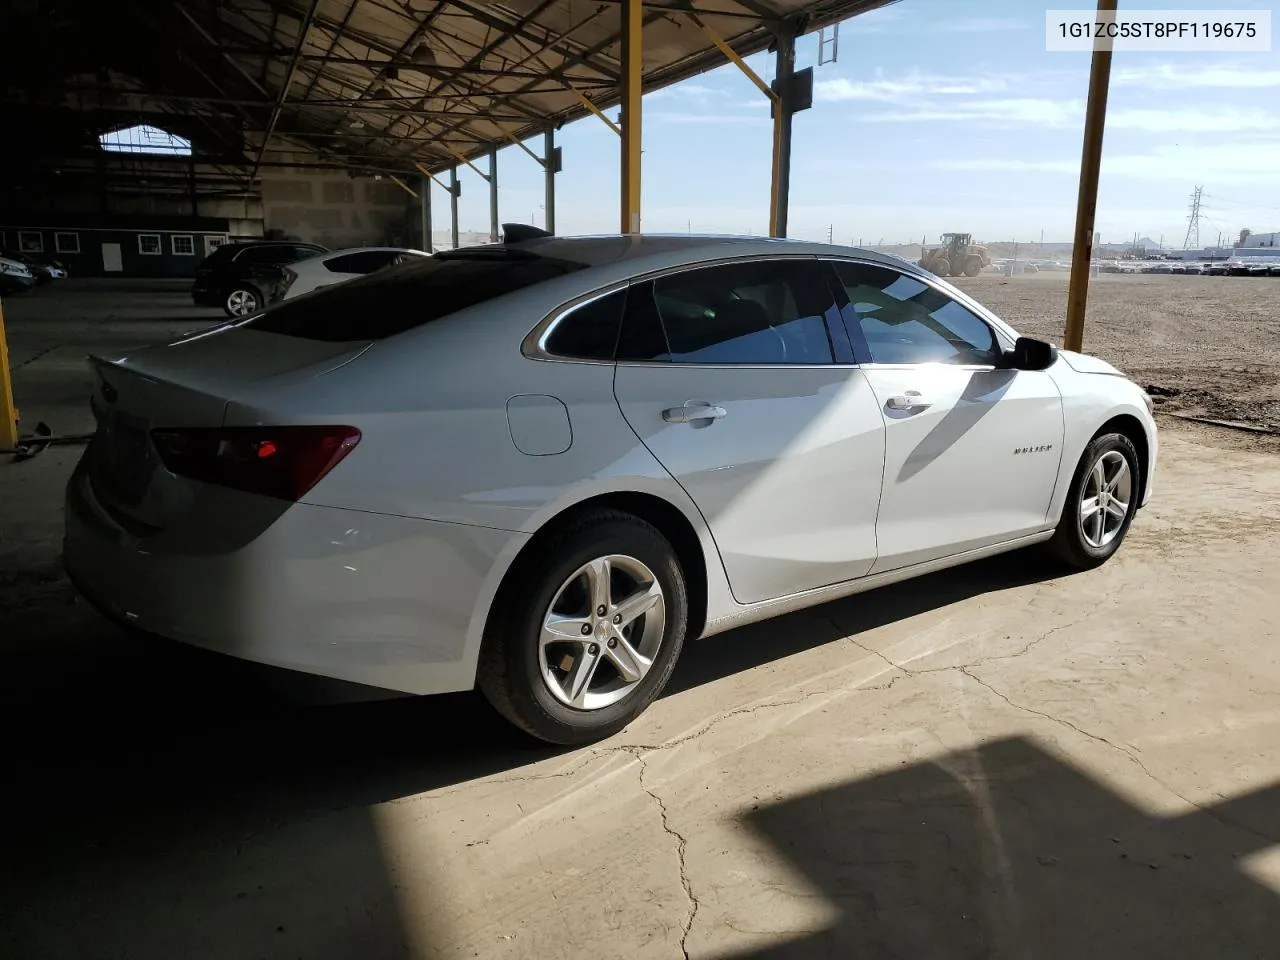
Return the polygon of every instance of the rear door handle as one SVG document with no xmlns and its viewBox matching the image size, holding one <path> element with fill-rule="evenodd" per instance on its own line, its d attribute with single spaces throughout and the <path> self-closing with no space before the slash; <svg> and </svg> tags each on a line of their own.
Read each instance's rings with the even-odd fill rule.
<svg viewBox="0 0 1280 960">
<path fill-rule="evenodd" d="M 662 415 L 664 420 L 669 423 L 691 423 L 716 420 L 727 416 L 727 411 L 723 407 L 699 400 L 690 400 L 681 405 L 663 410 Z"/>
<path fill-rule="evenodd" d="M 886 405 L 890 410 L 902 411 L 916 409 L 924 409 L 933 405 L 933 401 L 926 398 L 916 391 L 907 391 L 902 395 L 893 396 L 888 399 Z"/>
</svg>

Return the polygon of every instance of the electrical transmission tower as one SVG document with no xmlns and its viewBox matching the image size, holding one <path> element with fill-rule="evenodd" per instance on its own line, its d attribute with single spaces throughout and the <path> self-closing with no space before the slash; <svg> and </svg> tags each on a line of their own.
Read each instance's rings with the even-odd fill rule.
<svg viewBox="0 0 1280 960">
<path fill-rule="evenodd" d="M 1183 250 L 1199 249 L 1201 245 L 1200 234 L 1201 203 L 1203 187 L 1197 185 L 1192 196 L 1188 228 L 1183 246 Z"/>
</svg>

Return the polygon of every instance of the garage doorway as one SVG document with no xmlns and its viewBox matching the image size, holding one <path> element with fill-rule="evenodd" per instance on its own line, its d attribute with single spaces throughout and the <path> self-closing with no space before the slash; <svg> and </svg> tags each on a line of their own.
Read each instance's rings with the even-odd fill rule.
<svg viewBox="0 0 1280 960">
<path fill-rule="evenodd" d="M 103 243 L 101 246 L 104 272 L 122 272 L 123 268 L 121 243 Z"/>
</svg>

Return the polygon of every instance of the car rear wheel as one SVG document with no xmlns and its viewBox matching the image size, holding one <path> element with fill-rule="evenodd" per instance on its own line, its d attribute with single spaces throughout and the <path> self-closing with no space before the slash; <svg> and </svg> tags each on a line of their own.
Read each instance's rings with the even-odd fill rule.
<svg viewBox="0 0 1280 960">
<path fill-rule="evenodd" d="M 510 721 L 540 740 L 563 745 L 582 744 L 607 737 L 626 727 L 665 687 L 682 649 L 688 614 L 687 589 L 674 549 L 656 528 L 628 514 L 603 510 L 585 515 L 554 535 L 513 572 L 510 582 L 499 593 L 489 621 L 479 667 L 479 686 L 492 705 Z"/>
<path fill-rule="evenodd" d="M 263 302 L 260 294 L 255 288 L 248 286 L 239 286 L 230 290 L 224 299 L 223 308 L 226 315 L 234 317 L 245 317 L 257 312 L 261 307 Z"/>
<path fill-rule="evenodd" d="M 1128 437 L 1118 433 L 1105 433 L 1095 438 L 1084 452 L 1073 479 L 1059 524 L 1048 546 L 1057 559 L 1076 569 L 1090 569 L 1101 565 L 1116 552 L 1128 531 L 1140 501 L 1139 460 L 1136 449 Z"/>
</svg>

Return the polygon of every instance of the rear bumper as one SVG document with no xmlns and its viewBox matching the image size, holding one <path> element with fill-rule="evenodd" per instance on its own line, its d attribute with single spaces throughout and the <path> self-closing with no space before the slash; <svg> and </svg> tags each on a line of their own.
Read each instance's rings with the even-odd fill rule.
<svg viewBox="0 0 1280 960">
<path fill-rule="evenodd" d="M 524 543 L 525 535 L 465 525 L 402 518 L 303 504 L 291 505 L 249 543 L 216 552 L 201 551 L 191 534 L 169 530 L 141 539 L 116 523 L 98 501 L 82 465 L 75 470 L 66 490 L 63 554 L 68 576 L 86 600 L 112 618 L 152 634 L 262 664 L 408 693 L 426 694 L 470 689 L 474 684 L 480 634 L 501 559 Z"/>
</svg>

